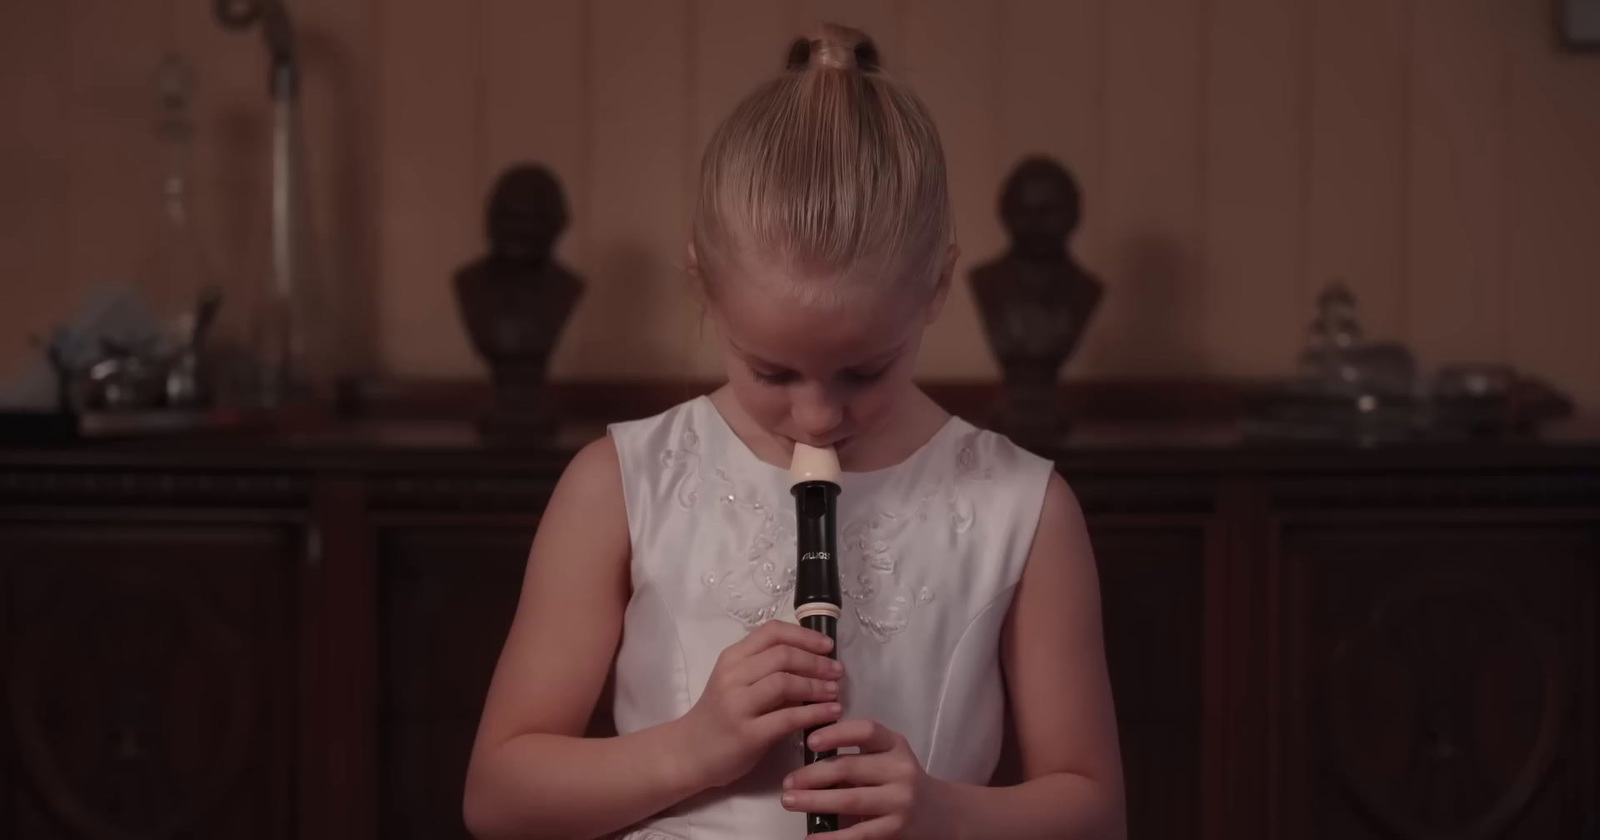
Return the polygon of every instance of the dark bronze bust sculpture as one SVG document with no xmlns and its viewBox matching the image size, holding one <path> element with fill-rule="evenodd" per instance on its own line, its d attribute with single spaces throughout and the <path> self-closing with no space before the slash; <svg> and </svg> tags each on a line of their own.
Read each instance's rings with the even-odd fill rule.
<svg viewBox="0 0 1600 840">
<path fill-rule="evenodd" d="M 1016 437 L 1036 440 L 1061 434 L 1066 426 L 1058 398 L 1057 376 L 1063 364 L 1078 344 L 1102 295 L 1102 285 L 1073 259 L 1067 242 L 1079 223 L 1081 198 L 1076 182 L 1065 168 L 1047 157 L 1030 157 L 1019 163 L 1006 180 L 1000 199 L 1001 216 L 1011 240 L 1008 252 L 972 270 L 969 281 L 992 350 L 1002 370 L 1004 390 L 993 424 Z"/>
<path fill-rule="evenodd" d="M 494 433 L 548 432 L 555 424 L 545 388 L 549 359 L 583 291 L 582 280 L 553 259 L 554 245 L 568 222 L 567 207 L 558 181 L 546 167 L 535 165 L 518 165 L 503 172 L 494 186 L 487 210 L 488 254 L 459 270 L 455 277 L 456 296 L 473 346 L 489 367 L 495 386 L 495 406 L 484 422 L 485 430 Z"/>
</svg>

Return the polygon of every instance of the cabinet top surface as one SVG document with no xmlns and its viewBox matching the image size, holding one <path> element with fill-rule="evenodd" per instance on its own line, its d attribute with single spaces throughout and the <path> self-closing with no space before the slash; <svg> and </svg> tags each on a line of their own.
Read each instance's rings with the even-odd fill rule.
<svg viewBox="0 0 1600 840">
<path fill-rule="evenodd" d="M 277 471 L 556 473 L 583 444 L 603 434 L 602 426 L 569 426 L 549 436 L 513 442 L 488 440 L 470 423 L 366 422 L 333 424 L 293 433 L 177 436 L 91 440 L 48 446 L 0 442 L 0 469 L 87 468 L 235 469 Z M 1287 442 L 1253 439 L 1237 424 L 1116 424 L 1080 426 L 1056 442 L 1028 447 L 1057 461 L 1065 471 L 1115 473 L 1238 472 L 1244 473 L 1499 470 L 1600 470 L 1600 422 L 1565 422 L 1534 438 L 1365 444 L 1354 442 Z"/>
</svg>

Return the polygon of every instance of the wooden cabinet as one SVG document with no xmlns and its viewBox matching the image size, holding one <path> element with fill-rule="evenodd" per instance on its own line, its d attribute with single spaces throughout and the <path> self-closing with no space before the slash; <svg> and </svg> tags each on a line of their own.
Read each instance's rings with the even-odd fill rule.
<svg viewBox="0 0 1600 840">
<path fill-rule="evenodd" d="M 300 540 L 297 527 L 279 523 L 199 520 L 84 510 L 68 517 L 0 520 L 0 622 L 5 659 L 5 798 L 0 810 L 0 835 L 19 838 L 226 837 L 285 838 L 293 832 L 295 578 Z"/>
<path fill-rule="evenodd" d="M 1282 530 L 1283 735 L 1284 836 L 1328 838 L 1449 837 L 1537 838 L 1590 836 L 1596 811 L 1595 650 L 1596 567 L 1600 564 L 1600 521 L 1486 510 L 1422 516 L 1379 512 L 1334 518 L 1292 518 Z"/>
<path fill-rule="evenodd" d="M 1098 562 L 1108 662 L 1119 720 L 1131 837 L 1200 838 L 1202 764 L 1205 618 L 1204 599 L 1206 529 L 1202 523 L 1177 524 L 1136 519 L 1092 522 L 1092 539 Z"/>
<path fill-rule="evenodd" d="M 463 775 L 485 690 L 519 594 L 524 560 L 541 511 L 570 452 L 350 442 L 262 445 L 240 450 L 167 446 L 0 453 L 0 837 L 12 838 L 229 837 L 361 840 L 465 837 L 459 814 Z M 1600 598 L 1600 444 L 1424 450 L 1259 450 L 1236 448 L 1056 452 L 1087 513 L 1100 569 L 1107 651 L 1119 714 L 1132 838 L 1478 838 L 1595 837 L 1600 809 L 1596 603 Z"/>
<path fill-rule="evenodd" d="M 484 696 L 517 603 L 533 527 L 456 525 L 388 528 L 381 532 L 378 552 L 380 600 L 381 834 L 383 838 L 430 840 L 465 836 L 461 815 L 463 781 Z"/>
</svg>

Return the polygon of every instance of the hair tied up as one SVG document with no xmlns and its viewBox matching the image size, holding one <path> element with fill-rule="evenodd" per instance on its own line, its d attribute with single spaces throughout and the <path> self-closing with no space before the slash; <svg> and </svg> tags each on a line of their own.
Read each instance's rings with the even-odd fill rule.
<svg viewBox="0 0 1600 840">
<path fill-rule="evenodd" d="M 814 37 L 797 39 L 788 50 L 786 66 L 789 71 L 804 71 L 815 67 L 849 71 L 876 72 L 880 69 L 880 55 L 874 42 L 859 31 L 827 23 Z"/>
<path fill-rule="evenodd" d="M 865 295 L 901 295 L 929 301 L 946 267 L 954 235 L 943 150 L 931 115 L 911 90 L 879 70 L 879 52 L 871 40 L 856 30 L 830 24 L 784 44 L 786 70 L 747 94 L 710 137 L 703 157 L 691 228 L 694 259 L 692 271 L 708 301 L 717 298 L 717 288 L 736 282 L 757 285 L 801 305 L 842 306 Z M 794 272 L 748 272 L 753 260 L 794 267 Z"/>
</svg>

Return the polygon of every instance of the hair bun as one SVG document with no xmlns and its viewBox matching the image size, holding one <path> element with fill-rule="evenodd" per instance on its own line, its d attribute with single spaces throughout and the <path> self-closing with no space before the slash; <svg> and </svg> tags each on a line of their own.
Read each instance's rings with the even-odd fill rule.
<svg viewBox="0 0 1600 840">
<path fill-rule="evenodd" d="M 823 25 L 812 37 L 798 39 L 791 45 L 786 62 L 787 68 L 792 71 L 801 71 L 813 68 L 822 68 L 876 72 L 880 66 L 880 56 L 875 43 L 861 31 L 831 23 Z"/>
</svg>

